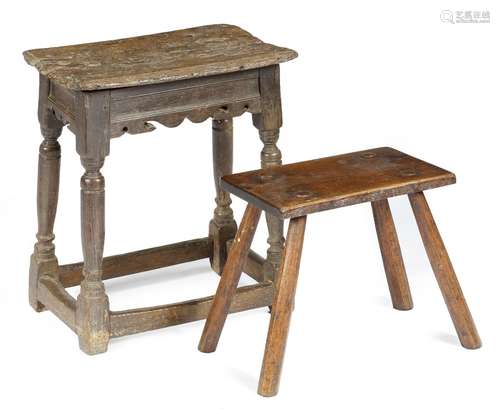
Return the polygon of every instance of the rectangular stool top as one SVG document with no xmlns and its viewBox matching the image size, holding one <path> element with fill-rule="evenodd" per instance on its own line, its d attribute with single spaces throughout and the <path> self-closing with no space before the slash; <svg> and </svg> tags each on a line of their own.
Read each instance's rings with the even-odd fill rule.
<svg viewBox="0 0 500 409">
<path fill-rule="evenodd" d="M 37 68 L 39 72 L 63 87 L 75 90 L 93 90 L 126 87 L 174 81 L 183 79 L 221 74 L 257 68 L 281 63 L 298 57 L 295 51 L 265 43 L 238 27 L 230 25 L 221 24 L 198 27 L 163 33 L 109 41 L 24 51 L 23 55 L 27 63 Z"/>
<path fill-rule="evenodd" d="M 225 190 L 270 213 L 282 218 L 296 217 L 325 210 L 412 193 L 455 183 L 456 179 L 454 174 L 391 148 L 379 148 L 258 170 L 223 176 L 221 185 Z"/>
</svg>

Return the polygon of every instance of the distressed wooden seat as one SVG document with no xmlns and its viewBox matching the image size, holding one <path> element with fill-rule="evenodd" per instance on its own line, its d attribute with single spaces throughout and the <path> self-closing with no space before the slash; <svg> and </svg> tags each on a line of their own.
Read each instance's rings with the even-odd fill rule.
<svg viewBox="0 0 500 409">
<path fill-rule="evenodd" d="M 241 269 L 252 240 L 262 209 L 281 219 L 290 218 L 283 257 L 277 279 L 270 323 L 258 391 L 262 396 L 274 396 L 277 392 L 298 275 L 307 215 L 321 211 L 367 202 L 371 202 L 374 219 L 390 293 L 394 309 L 409 310 L 413 305 L 397 235 L 387 199 L 399 195 L 408 195 L 427 253 L 461 343 L 466 348 L 480 348 L 481 342 L 444 245 L 422 191 L 455 183 L 455 174 L 390 148 L 378 148 L 369 150 L 259 170 L 224 176 L 222 180 L 223 189 L 249 202 L 226 263 L 199 345 L 200 352 L 211 352 L 215 350 L 241 274 Z"/>
<path fill-rule="evenodd" d="M 24 56 L 27 62 L 37 68 L 40 73 L 55 83 L 69 89 L 87 91 L 91 90 L 130 87 L 134 86 L 170 82 L 193 78 L 224 74 L 275 65 L 293 59 L 298 55 L 295 51 L 265 43 L 238 27 L 230 25 L 218 24 L 137 37 L 109 41 L 24 51 Z"/>
<path fill-rule="evenodd" d="M 29 295 L 30 303 L 36 311 L 49 309 L 78 334 L 81 349 L 90 355 L 106 351 L 110 338 L 206 318 L 212 296 L 171 304 L 121 311 L 110 310 L 103 280 L 209 257 L 213 271 L 220 273 L 226 260 L 228 246 L 237 231 L 229 195 L 220 187 L 220 177 L 233 171 L 233 117 L 250 114 L 262 140 L 261 165 L 267 167 L 281 164 L 281 153 L 277 146 L 282 119 L 280 89 L 279 64 L 297 57 L 296 51 L 264 43 L 238 27 L 220 24 L 111 41 L 24 51 L 25 60 L 40 71 L 38 114 L 43 141 L 40 146 L 37 201 L 38 219 L 37 241 L 31 258 Z M 215 184 L 216 204 L 206 237 L 104 258 L 104 177 L 100 171 L 110 151 L 111 139 L 126 134 L 135 134 L 154 131 L 153 123 L 175 128 L 187 119 L 198 124 L 210 118 L 212 122 L 212 154 Z M 58 140 L 65 125 L 76 135 L 76 148 L 85 171 L 81 180 L 81 214 L 83 262 L 60 266 L 55 253 L 53 229 L 58 199 L 61 149 Z M 250 250 L 244 271 L 258 283 L 239 290 L 232 312 L 271 305 L 274 288 L 271 282 L 280 263 L 283 243 L 283 222 L 269 215 L 269 247 L 265 258 Z M 64 288 L 80 284 L 80 293 L 76 301 Z M 189 166 L 189 149 L 180 153 Z M 130 194 L 134 194 L 134 186 L 129 186 Z"/>
</svg>

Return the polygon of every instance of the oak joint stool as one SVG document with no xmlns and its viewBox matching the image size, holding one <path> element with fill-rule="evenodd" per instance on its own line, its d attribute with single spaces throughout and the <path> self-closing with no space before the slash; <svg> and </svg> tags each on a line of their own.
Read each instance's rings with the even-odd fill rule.
<svg viewBox="0 0 500 409">
<path fill-rule="evenodd" d="M 298 276 L 307 215 L 321 211 L 367 202 L 371 202 L 380 248 L 394 308 L 408 311 L 413 305 L 396 231 L 387 198 L 401 195 L 408 195 L 426 251 L 461 343 L 465 348 L 474 349 L 482 345 L 447 252 L 422 191 L 455 183 L 455 175 L 447 171 L 390 148 L 379 148 L 369 150 L 259 170 L 224 176 L 221 183 L 224 189 L 248 202 L 244 215 L 229 255 L 199 343 L 199 350 L 203 352 L 215 352 L 229 309 L 235 301 L 234 297 L 245 259 L 262 211 L 281 219 L 290 219 L 283 257 L 277 279 L 266 345 L 258 389 L 258 393 L 264 396 L 273 396 L 277 393 Z"/>
<path fill-rule="evenodd" d="M 103 280 L 209 257 L 212 268 L 220 274 L 227 258 L 227 242 L 234 237 L 236 230 L 229 194 L 221 189 L 220 176 L 232 172 L 233 118 L 250 112 L 264 146 L 261 157 L 262 167 L 281 165 L 281 154 L 276 144 L 282 122 L 280 92 L 279 64 L 295 58 L 296 51 L 264 43 L 238 27 L 227 25 L 211 25 L 196 28 L 118 40 L 61 47 L 24 51 L 25 60 L 39 70 L 39 97 L 38 114 L 43 140 L 40 147 L 37 197 L 38 233 L 30 268 L 29 300 L 35 310 L 49 309 L 78 334 L 81 349 L 89 355 L 106 351 L 110 338 L 206 318 L 212 298 L 208 297 L 169 305 L 123 311 L 110 311 Z M 216 206 L 207 237 L 145 250 L 103 258 L 104 238 L 104 179 L 101 169 L 110 150 L 110 139 L 126 134 L 137 134 L 154 130 L 153 122 L 175 128 L 186 118 L 195 123 L 211 118 L 213 125 L 213 157 L 216 194 Z M 60 161 L 59 135 L 66 124 L 76 136 L 76 148 L 85 171 L 81 179 L 81 215 L 83 263 L 59 266 L 55 253 L 53 229 L 58 198 Z M 250 250 L 243 269 L 259 283 L 239 290 L 232 312 L 271 305 L 273 293 L 272 279 L 279 265 L 284 241 L 282 220 L 269 214 L 269 247 L 266 259 Z M 75 300 L 64 288 L 81 285 L 80 295 Z"/>
</svg>

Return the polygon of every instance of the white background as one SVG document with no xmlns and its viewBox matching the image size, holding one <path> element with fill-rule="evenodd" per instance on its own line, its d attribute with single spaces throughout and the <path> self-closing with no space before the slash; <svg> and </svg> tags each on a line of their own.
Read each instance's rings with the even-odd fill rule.
<svg viewBox="0 0 500 409">
<path fill-rule="evenodd" d="M 148 408 L 321 407 L 350 408 L 499 407 L 498 372 L 500 353 L 500 310 L 498 261 L 500 219 L 498 210 L 500 65 L 499 58 L 499 6 L 492 1 L 349 1 L 155 2 L 145 0 L 112 2 L 20 1 L 1 4 L 2 132 L 0 219 L 1 278 L 0 283 L 0 407 Z M 379 146 L 392 146 L 457 173 L 458 184 L 426 194 L 457 272 L 484 344 L 483 349 L 472 351 L 461 348 L 424 251 L 406 197 L 390 200 L 416 307 L 410 312 L 392 310 L 369 204 L 313 215 L 308 221 L 300 279 L 279 396 L 267 400 L 256 393 L 269 316 L 263 308 L 229 317 L 217 353 L 205 355 L 196 351 L 203 321 L 112 340 L 107 353 L 89 358 L 79 350 L 76 336 L 49 312 L 37 314 L 29 306 L 27 297 L 29 256 L 35 240 L 37 148 L 41 140 L 36 117 L 38 75 L 26 65 L 20 53 L 26 49 L 102 40 L 165 31 L 213 23 L 229 23 L 241 26 L 263 40 L 298 50 L 299 58 L 281 66 L 284 123 L 279 144 L 285 163 Z M 206 235 L 213 208 L 210 121 L 198 125 L 186 123 L 175 129 L 160 128 L 154 133 L 114 139 L 102 173 L 106 176 L 106 256 Z M 204 261 L 105 282 L 113 310 L 173 302 L 212 294 L 219 280 Z M 82 173 L 72 133 L 65 130 L 60 140 L 63 149 L 60 198 L 55 228 L 57 252 L 61 264 L 81 260 L 79 217 L 79 179 Z M 261 143 L 248 115 L 235 119 L 235 172 L 258 167 Z M 439 18 L 442 10 L 490 10 L 491 24 L 445 24 Z M 265 252 L 265 228 L 261 225 L 253 247 Z M 235 199 L 234 208 L 237 220 L 242 216 L 243 202 Z"/>
</svg>

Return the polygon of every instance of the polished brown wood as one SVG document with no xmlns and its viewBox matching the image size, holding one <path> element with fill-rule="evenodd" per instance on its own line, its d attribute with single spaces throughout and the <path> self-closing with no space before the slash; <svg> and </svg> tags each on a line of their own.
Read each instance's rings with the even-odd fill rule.
<svg viewBox="0 0 500 409">
<path fill-rule="evenodd" d="M 29 50 L 24 52 L 25 60 L 54 82 L 66 88 L 86 91 L 100 89 L 129 87 L 182 80 L 187 78 L 202 77 L 275 65 L 296 58 L 297 54 L 295 51 L 265 43 L 238 27 L 224 24 L 217 24 L 150 35 L 100 42 L 59 47 Z"/>
<path fill-rule="evenodd" d="M 40 78 L 39 117 L 44 140 L 40 149 L 38 193 L 38 228 L 37 241 L 30 265 L 30 303 L 37 310 L 49 309 L 79 334 L 81 349 L 91 354 L 105 351 L 110 337 L 177 324 L 203 318 L 211 302 L 211 297 L 174 304 L 122 312 L 110 311 L 102 280 L 123 276 L 208 257 L 213 269 L 218 272 L 222 270 L 227 257 L 227 245 L 236 233 L 229 194 L 221 188 L 220 177 L 232 171 L 233 149 L 233 118 L 250 113 L 264 146 L 261 156 L 262 167 L 281 164 L 281 154 L 276 144 L 282 122 L 279 74 L 279 64 L 297 57 L 296 51 L 264 43 L 238 27 L 220 24 L 113 41 L 31 50 L 24 53 L 26 61 L 38 69 Z M 153 131 L 158 123 L 172 129 L 187 119 L 195 124 L 212 119 L 213 158 L 216 199 L 216 208 L 206 238 L 103 258 L 104 230 L 104 180 L 99 170 L 110 151 L 110 139 L 127 134 L 133 135 Z M 82 185 L 82 243 L 85 262 L 59 266 L 55 255 L 53 229 L 58 192 L 60 148 L 56 140 L 65 124 L 76 137 L 76 148 L 85 169 Z M 247 274 L 263 285 L 237 292 L 241 302 L 229 312 L 270 305 L 272 301 L 272 280 L 280 258 L 283 242 L 281 220 L 267 215 L 269 230 L 269 249 L 266 259 L 249 250 L 242 267 Z M 72 297 L 63 288 L 74 285 L 81 285 L 80 296 L 72 303 Z"/>
<path fill-rule="evenodd" d="M 396 310 L 409 310 L 413 308 L 413 303 L 397 234 L 389 204 L 387 199 L 371 202 L 374 220 L 385 271 L 393 306 Z"/>
<path fill-rule="evenodd" d="M 379 148 L 370 150 L 266 169 L 223 176 L 223 185 L 232 193 L 248 202 L 247 208 L 258 208 L 282 219 L 291 215 L 302 214 L 291 217 L 282 259 L 277 277 L 265 352 L 259 382 L 258 393 L 264 396 L 277 395 L 296 288 L 305 229 L 307 214 L 368 201 L 371 202 L 374 220 L 390 292 L 394 308 L 402 310 L 410 310 L 413 304 L 396 230 L 387 198 L 408 193 L 427 252 L 462 345 L 467 348 L 477 348 L 481 346 L 480 340 L 443 243 L 421 190 L 447 185 L 455 182 L 455 176 L 449 172 L 390 148 Z M 210 352 L 215 351 L 240 276 L 241 265 L 251 244 L 246 241 L 233 245 L 199 343 L 199 351 Z"/>
<path fill-rule="evenodd" d="M 455 183 L 455 175 L 449 172 L 391 148 L 377 148 L 368 150 L 265 169 L 229 175 L 222 178 L 223 188 L 273 215 L 283 218 L 288 218 L 369 201 L 373 201 L 433 188 Z"/>
<path fill-rule="evenodd" d="M 427 202 L 423 192 L 418 192 L 408 195 L 427 254 L 441 291 L 450 314 L 462 346 L 469 349 L 475 349 L 481 347 L 481 341 L 463 294 L 452 264 Z"/>
<path fill-rule="evenodd" d="M 276 395 L 278 391 L 282 365 L 285 352 L 286 344 L 296 289 L 303 243 L 306 223 L 306 216 L 291 219 L 289 224 L 284 252 L 283 259 L 277 278 L 276 287 L 276 292 L 271 311 L 271 316 L 262 366 L 258 389 L 260 395 L 268 397 Z"/>
<path fill-rule="evenodd" d="M 232 299 L 236 291 L 237 285 L 241 276 L 244 261 L 249 251 L 252 240 L 260 218 L 261 210 L 251 205 L 247 206 L 223 271 L 221 279 L 201 337 L 198 348 L 203 352 L 211 352 L 215 351 L 220 335 L 230 308 Z"/>
</svg>

